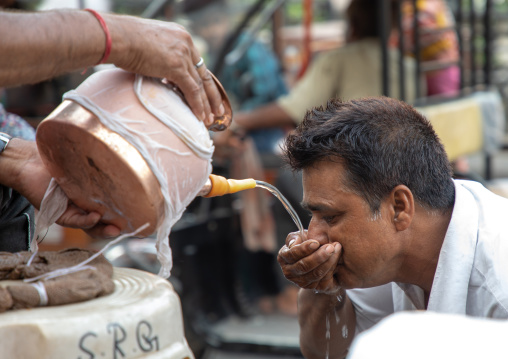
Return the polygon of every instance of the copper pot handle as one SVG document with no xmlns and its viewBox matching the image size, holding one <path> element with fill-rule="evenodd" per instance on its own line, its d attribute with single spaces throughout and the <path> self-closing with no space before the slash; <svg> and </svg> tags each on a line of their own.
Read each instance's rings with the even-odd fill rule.
<svg viewBox="0 0 508 359">
<path fill-rule="evenodd" d="M 223 131 L 231 125 L 232 121 L 232 108 L 229 99 L 225 90 L 220 82 L 210 70 L 207 70 L 210 75 L 214 81 L 221 95 L 222 99 L 222 103 L 224 107 L 225 111 L 224 115 L 220 116 L 215 116 L 215 120 L 211 126 L 208 129 L 215 132 L 219 131 Z M 183 101 L 188 105 L 183 93 L 175 84 L 164 79 L 162 82 L 167 85 L 170 86 L 173 91 L 180 96 Z"/>
</svg>

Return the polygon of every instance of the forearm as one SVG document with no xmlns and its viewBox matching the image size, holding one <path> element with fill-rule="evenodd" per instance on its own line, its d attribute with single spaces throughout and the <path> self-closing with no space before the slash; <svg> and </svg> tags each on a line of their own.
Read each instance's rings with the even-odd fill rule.
<svg viewBox="0 0 508 359">
<path fill-rule="evenodd" d="M 94 65 L 100 61 L 105 50 L 105 35 L 100 25 L 95 17 L 87 11 L 69 10 L 60 10 L 58 11 L 36 12 L 31 13 L 21 12 L 0 12 L 0 39 L 2 37 L 0 57 L 0 87 L 39 82 L 64 73 Z"/>
<path fill-rule="evenodd" d="M 35 143 L 21 140 L 14 137 L 10 142 L 5 151 L 0 154 L 0 184 L 17 190 L 20 183 L 21 174 L 23 170 L 23 168 L 34 154 L 35 150 Z"/>
<path fill-rule="evenodd" d="M 241 112 L 233 119 L 237 126 L 246 130 L 252 130 L 264 128 L 282 127 L 291 126 L 297 126 L 288 113 L 275 103 L 271 103 L 248 112 Z"/>
<path fill-rule="evenodd" d="M 354 337 L 356 325 L 356 316 L 351 302 L 343 290 L 340 295 L 331 295 L 316 293 L 312 290 L 307 290 L 301 289 L 299 295 L 299 304 L 300 342 L 301 351 L 307 359 L 322 358 L 326 357 L 333 358 L 344 358 L 347 354 L 348 349 Z"/>
<path fill-rule="evenodd" d="M 13 138 L 10 142 L 7 147 L 0 155 L 0 184 L 15 190 L 25 197 L 37 208 L 39 207 L 51 177 L 47 170 L 42 163 L 35 142 L 31 141 L 27 141 L 17 138 Z"/>
</svg>

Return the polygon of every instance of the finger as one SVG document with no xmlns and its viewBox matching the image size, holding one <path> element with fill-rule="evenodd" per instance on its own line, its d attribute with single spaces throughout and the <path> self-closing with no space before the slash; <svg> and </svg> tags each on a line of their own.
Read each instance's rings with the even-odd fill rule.
<svg viewBox="0 0 508 359">
<path fill-rule="evenodd" d="M 190 73 L 183 75 L 181 74 L 177 76 L 172 80 L 178 87 L 182 92 L 188 104 L 192 111 L 199 120 L 203 121 L 206 125 L 209 120 L 206 116 L 205 109 L 203 102 L 203 98 L 201 94 L 204 92 L 203 88 L 196 81 Z M 193 68 L 188 71 L 196 71 Z"/>
<path fill-rule="evenodd" d="M 315 281 L 310 283 L 305 287 L 303 288 L 308 289 L 313 289 L 316 293 L 320 293 L 331 294 L 336 293 L 338 289 L 340 286 L 339 284 L 333 275 L 331 271 L 329 271 L 325 277 L 320 280 Z"/>
<path fill-rule="evenodd" d="M 337 265 L 340 252 L 340 246 L 334 246 L 333 250 L 334 250 L 328 261 L 319 266 L 309 273 L 308 280 L 315 283 L 314 289 L 322 292 L 325 291 L 329 291 L 334 288 L 338 285 L 334 275 L 335 269 Z"/>
<path fill-rule="evenodd" d="M 182 92 L 189 106 L 198 119 L 202 120 L 207 125 L 210 121 L 206 112 L 204 100 L 206 96 L 200 76 L 195 66 L 200 60 L 199 54 L 191 42 L 190 47 L 190 52 L 182 59 L 181 68 L 173 72 L 171 77 L 168 77 L 171 81 L 175 83 Z"/>
<path fill-rule="evenodd" d="M 307 241 L 303 243 L 296 244 L 296 239 L 295 242 L 290 241 L 291 247 L 286 246 L 282 247 L 279 253 L 280 257 L 288 264 L 294 264 L 302 260 L 307 257 L 311 256 L 320 247 L 319 242 L 313 240 Z M 306 259 L 309 261 L 315 260 L 319 260 L 319 256 Z"/>
<path fill-rule="evenodd" d="M 338 243 L 334 243 L 335 246 L 334 250 L 334 254 L 330 260 L 333 261 L 333 265 L 325 274 L 322 278 L 317 284 L 315 288 L 317 291 L 328 294 L 337 292 L 340 285 L 336 276 L 335 275 L 335 270 L 338 264 L 339 259 L 342 253 L 342 246 Z"/>
<path fill-rule="evenodd" d="M 66 227 L 87 229 L 93 227 L 99 222 L 101 215 L 96 212 L 91 212 L 89 213 L 85 211 L 71 203 L 67 209 L 57 221 L 57 223 L 61 225 Z"/>
<path fill-rule="evenodd" d="M 204 107 L 205 117 L 206 118 L 204 122 L 207 127 L 212 125 L 215 120 L 215 116 L 212 112 L 210 103 L 206 91 L 205 78 L 208 77 L 209 81 L 212 81 L 210 76 L 204 65 L 197 69 L 198 77 L 197 81 L 202 89 L 200 93 L 201 99 Z"/>
<path fill-rule="evenodd" d="M 110 224 L 100 223 L 95 226 L 89 229 L 85 230 L 85 231 L 90 237 L 98 239 L 107 238 L 105 239 L 118 237 L 121 233 L 121 230 L 117 227 Z"/>
<path fill-rule="evenodd" d="M 301 236 L 300 232 L 292 232 L 288 234 L 286 238 L 286 245 L 290 248 L 294 245 L 300 244 L 303 242 L 303 238 L 301 238 Z"/>
<path fill-rule="evenodd" d="M 338 261 L 338 251 L 336 251 L 333 245 L 327 245 L 322 247 L 322 248 L 311 256 L 319 257 L 319 260 L 309 261 L 310 257 L 291 265 L 287 265 L 283 270 L 285 276 L 290 280 L 296 283 L 301 287 L 306 288 L 323 290 L 333 285 L 333 273 Z"/>
<path fill-rule="evenodd" d="M 214 87 L 216 85 L 213 84 L 213 80 L 207 70 L 206 65 L 203 60 L 199 55 L 199 53 L 193 45 L 191 48 L 191 55 L 192 63 L 189 69 L 189 72 L 196 83 L 199 89 L 198 95 L 199 95 L 203 108 L 204 116 L 203 121 L 207 127 L 212 125 L 214 121 L 214 116 L 212 113 L 210 104 L 206 90 L 206 86 L 210 87 L 210 81 Z M 220 96 L 216 88 L 217 95 Z M 204 83 L 209 82 L 206 84 Z"/>
<path fill-rule="evenodd" d="M 334 275 L 334 270 L 335 266 L 333 266 L 323 277 L 323 278 L 316 282 L 315 281 L 315 285 L 313 289 L 321 293 L 325 293 L 329 294 L 338 292 L 337 291 L 337 290 L 340 286 L 335 276 Z"/>
<path fill-rule="evenodd" d="M 294 275 L 302 276 L 307 275 L 326 262 L 333 256 L 335 251 L 334 246 L 330 244 L 319 247 L 317 250 L 311 249 L 309 248 L 315 248 L 316 241 L 312 241 L 313 243 L 306 242 L 300 245 L 294 247 L 293 251 L 298 250 L 305 247 L 308 247 L 307 251 L 313 250 L 312 254 L 308 255 L 297 261 L 293 263 L 287 263 L 291 265 L 291 270 Z"/>
<path fill-rule="evenodd" d="M 222 116 L 225 114 L 225 110 L 222 99 L 222 96 L 209 70 L 207 68 L 205 63 L 197 70 L 200 76 L 202 81 L 206 97 L 206 103 L 208 103 L 211 109 L 211 112 L 216 116 Z"/>
</svg>

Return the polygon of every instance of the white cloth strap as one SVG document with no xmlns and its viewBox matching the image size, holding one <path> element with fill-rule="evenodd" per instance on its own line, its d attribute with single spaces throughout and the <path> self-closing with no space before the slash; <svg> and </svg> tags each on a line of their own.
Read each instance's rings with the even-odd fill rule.
<svg viewBox="0 0 508 359">
<path fill-rule="evenodd" d="M 37 281 L 39 282 L 30 283 L 37 291 L 40 297 L 39 306 L 47 306 L 48 302 L 49 302 L 47 292 L 43 282 Z"/>
</svg>

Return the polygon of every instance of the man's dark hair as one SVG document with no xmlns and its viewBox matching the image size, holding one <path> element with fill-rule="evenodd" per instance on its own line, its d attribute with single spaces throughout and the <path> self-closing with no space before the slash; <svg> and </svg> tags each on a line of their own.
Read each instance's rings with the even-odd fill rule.
<svg viewBox="0 0 508 359">
<path fill-rule="evenodd" d="M 373 97 L 344 102 L 337 100 L 330 100 L 326 107 L 317 107 L 307 112 L 303 121 L 297 128 L 294 134 L 288 136 L 283 147 L 286 160 L 294 170 L 305 169 L 322 160 L 336 161 L 343 164 L 346 172 L 344 176 L 347 188 L 364 198 L 368 203 L 373 213 L 378 211 L 382 200 L 399 184 L 405 185 L 412 191 L 415 201 L 427 209 L 445 211 L 452 208 L 454 203 L 454 188 L 451 167 L 443 146 L 429 122 L 411 106 L 403 102 L 385 97 Z"/>
</svg>

